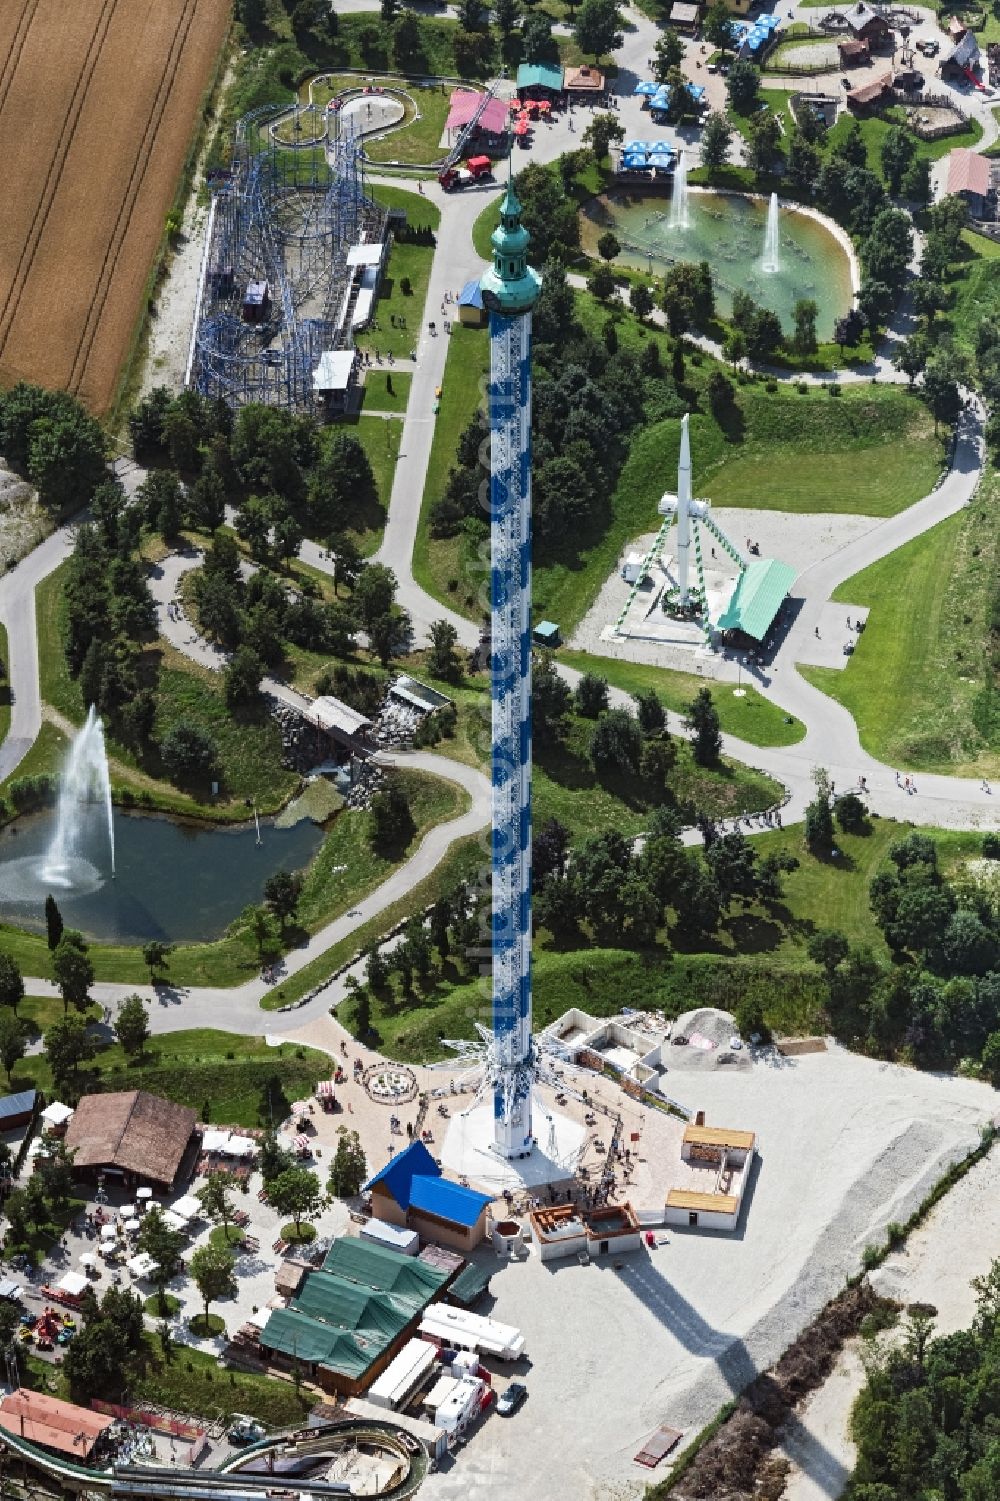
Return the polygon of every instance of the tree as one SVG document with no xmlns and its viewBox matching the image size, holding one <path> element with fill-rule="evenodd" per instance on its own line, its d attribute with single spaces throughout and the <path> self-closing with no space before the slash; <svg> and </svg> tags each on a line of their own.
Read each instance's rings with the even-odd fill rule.
<svg viewBox="0 0 1000 1501">
<path fill-rule="evenodd" d="M 654 688 L 650 688 L 635 695 L 639 726 L 644 734 L 659 734 L 666 728 L 666 712 Z"/>
<path fill-rule="evenodd" d="M 236 1284 L 233 1258 L 225 1248 L 208 1243 L 195 1251 L 189 1262 L 189 1272 L 199 1290 L 204 1306 L 204 1324 L 207 1333 L 209 1323 L 210 1302 L 236 1294 Z"/>
<path fill-rule="evenodd" d="M 576 712 L 585 718 L 596 719 L 609 708 L 609 690 L 607 680 L 593 673 L 588 672 L 581 677 L 574 692 L 574 701 Z"/>
<path fill-rule="evenodd" d="M 47 945 L 50 952 L 56 948 L 62 935 L 64 924 L 59 908 L 53 896 L 49 894 L 46 898 L 45 905 L 45 914 Z"/>
<path fill-rule="evenodd" d="M 855 833 L 863 832 L 867 827 L 867 809 L 861 799 L 855 793 L 848 793 L 837 800 L 835 807 L 835 814 L 837 823 L 844 832 Z"/>
<path fill-rule="evenodd" d="M 890 128 L 883 138 L 880 147 L 880 163 L 883 174 L 891 194 L 898 195 L 909 167 L 916 153 L 916 140 L 904 126 L 896 125 Z"/>
<path fill-rule="evenodd" d="M 666 314 L 669 331 L 676 336 L 684 333 L 689 329 L 703 327 L 714 314 L 714 295 L 710 269 L 706 263 L 680 262 L 671 267 L 664 276 L 661 294 L 661 304 Z"/>
<path fill-rule="evenodd" d="M 153 939 L 146 942 L 142 948 L 143 961 L 149 970 L 151 983 L 155 984 L 156 972 L 166 970 L 170 955 L 173 951 L 173 946 L 162 941 Z"/>
<path fill-rule="evenodd" d="M 701 140 L 701 164 L 711 172 L 725 165 L 728 161 L 734 133 L 734 128 L 726 116 L 718 111 L 712 111 L 705 120 Z"/>
<path fill-rule="evenodd" d="M 643 282 L 630 284 L 629 295 L 629 305 L 632 312 L 640 321 L 644 321 L 652 312 L 654 308 L 654 300 L 652 292 L 648 285 Z M 655 343 L 647 346 L 658 351 L 658 347 Z"/>
<path fill-rule="evenodd" d="M 833 848 L 835 836 L 833 819 L 828 795 L 820 789 L 815 799 L 807 806 L 805 813 L 805 838 L 807 846 L 813 853 L 828 852 Z"/>
<path fill-rule="evenodd" d="M 0 1061 L 6 1073 L 8 1086 L 10 1086 L 12 1073 L 18 1062 L 25 1056 L 27 1048 L 27 1040 L 24 1028 L 19 1018 L 14 1014 L 4 1011 L 0 1015 Z"/>
<path fill-rule="evenodd" d="M 222 1226 L 227 1233 L 234 1216 L 234 1204 L 231 1196 L 237 1186 L 237 1178 L 229 1171 L 214 1171 L 209 1174 L 203 1186 L 196 1192 L 196 1196 L 201 1204 L 203 1211 L 211 1222 Z"/>
<path fill-rule="evenodd" d="M 398 5 L 398 0 L 380 0 L 380 13 L 381 19 L 386 26 L 390 26 L 396 17 Z"/>
<path fill-rule="evenodd" d="M 568 685 L 558 672 L 551 653 L 541 652 L 535 656 L 533 665 L 532 688 L 532 716 L 534 735 L 541 745 L 559 742 L 565 736 L 567 719 L 572 701 L 572 694 Z"/>
<path fill-rule="evenodd" d="M 766 308 L 758 308 L 747 336 L 748 354 L 752 360 L 759 363 L 767 360 L 781 345 L 783 338 L 781 323 L 777 314 Z"/>
<path fill-rule="evenodd" d="M 719 716 L 708 686 L 701 688 L 693 701 L 688 706 L 683 724 L 692 736 L 692 752 L 695 762 L 703 767 L 718 764 L 722 746 L 722 739 Z"/>
<path fill-rule="evenodd" d="M 792 132 L 788 143 L 786 165 L 786 176 L 789 183 L 800 193 L 811 196 L 815 188 L 818 178 L 821 158 L 819 149 L 815 143 L 807 139 L 800 129 Z"/>
<path fill-rule="evenodd" d="M 546 11 L 534 11 L 523 20 L 522 27 L 522 54 L 525 62 L 536 63 L 544 61 L 551 56 L 554 46 L 551 17 Z"/>
<path fill-rule="evenodd" d="M 743 360 L 747 357 L 748 348 L 746 336 L 741 330 L 735 329 L 727 337 L 723 344 L 723 355 L 735 371 Z"/>
<path fill-rule="evenodd" d="M 598 253 L 604 261 L 611 262 L 621 253 L 621 243 L 613 232 L 607 231 L 598 238 L 597 245 Z"/>
<path fill-rule="evenodd" d="M 330 1170 L 328 1182 L 329 1192 L 339 1198 L 352 1198 L 359 1194 L 368 1175 L 366 1158 L 357 1131 L 344 1131 L 339 1137 L 337 1148 Z"/>
<path fill-rule="evenodd" d="M 218 762 L 218 753 L 216 745 L 210 734 L 199 725 L 184 721 L 178 721 L 168 729 L 160 743 L 160 756 L 171 779 L 180 783 L 201 780 L 210 776 L 216 769 Z"/>
<path fill-rule="evenodd" d="M 404 848 L 411 841 L 416 828 L 406 794 L 398 781 L 390 780 L 384 790 L 376 794 L 372 801 L 369 843 L 376 853 L 384 854 Z"/>
<path fill-rule="evenodd" d="M 600 164 L 608 155 L 610 146 L 625 139 L 625 131 L 615 114 L 605 111 L 595 113 L 583 134 L 583 141 L 591 149 L 596 160 Z"/>
<path fill-rule="evenodd" d="M 518 0 L 494 0 L 493 9 L 493 17 L 501 38 L 505 41 L 510 37 L 516 27 L 521 15 L 521 8 Z"/>
<path fill-rule="evenodd" d="M 582 52 L 593 57 L 596 63 L 604 55 L 613 52 L 623 44 L 622 17 L 615 0 L 582 0 L 577 15 L 574 28 L 575 39 Z"/>
<path fill-rule="evenodd" d="M 127 1056 L 135 1058 L 141 1057 L 146 1043 L 150 1036 L 149 1013 L 139 994 L 133 994 L 121 1002 L 114 1025 L 115 1036 Z"/>
<path fill-rule="evenodd" d="M 702 30 L 705 40 L 713 47 L 723 53 L 734 48 L 735 42 L 735 31 L 732 15 L 723 0 L 716 0 L 705 13 Z"/>
<path fill-rule="evenodd" d="M 894 367 L 906 375 L 911 389 L 925 367 L 928 354 L 927 342 L 924 336 L 916 334 L 900 343 L 893 359 Z"/>
<path fill-rule="evenodd" d="M 136 1244 L 139 1251 L 149 1256 L 155 1264 L 149 1275 L 157 1289 L 159 1314 L 167 1317 L 166 1288 L 176 1272 L 185 1243 L 185 1236 L 168 1225 L 159 1206 L 153 1205 L 147 1211 L 142 1220 Z"/>
<path fill-rule="evenodd" d="M 748 115 L 755 105 L 757 100 L 760 82 L 760 73 L 747 59 L 737 59 L 730 67 L 726 85 L 729 102 L 734 111 L 741 115 Z"/>
<path fill-rule="evenodd" d="M 777 116 L 768 111 L 761 111 L 750 120 L 749 139 L 745 154 L 746 163 L 759 179 L 766 178 L 773 173 L 782 138 L 781 128 Z"/>
<path fill-rule="evenodd" d="M 588 290 L 595 298 L 602 302 L 607 302 L 613 297 L 616 289 L 615 275 L 607 264 L 596 264 L 590 274 L 587 283 Z"/>
<path fill-rule="evenodd" d="M 847 958 L 850 948 L 847 938 L 837 930 L 817 930 L 807 941 L 807 952 L 811 960 L 823 969 L 829 982 L 842 962 Z"/>
<path fill-rule="evenodd" d="M 915 306 L 918 312 L 927 319 L 928 329 L 932 327 L 936 314 L 947 305 L 947 291 L 940 281 L 921 277 L 912 284 L 912 293 Z"/>
<path fill-rule="evenodd" d="M 814 299 L 797 299 L 793 312 L 795 328 L 792 340 L 792 347 L 797 355 L 806 356 L 814 354 L 818 347 L 816 331 L 816 320 L 818 312 L 818 306 Z"/>
<path fill-rule="evenodd" d="M 654 49 L 653 68 L 653 77 L 659 83 L 665 83 L 672 71 L 682 65 L 684 58 L 684 43 L 675 29 L 665 25 L 658 38 Z"/>
<path fill-rule="evenodd" d="M 634 717 L 624 709 L 611 709 L 601 715 L 591 738 L 590 751 L 591 759 L 598 772 L 618 771 L 634 775 L 638 773 L 643 746 L 641 733 Z"/>
<path fill-rule="evenodd" d="M 58 1087 L 75 1082 L 80 1064 L 88 1061 L 95 1056 L 97 1049 L 96 1039 L 91 1036 L 83 1018 L 77 1015 L 69 1015 L 57 1022 L 44 1033 L 43 1046 L 55 1081 Z"/>
<path fill-rule="evenodd" d="M 68 932 L 63 935 L 53 953 L 52 962 L 53 974 L 67 1011 L 71 1005 L 81 1011 L 89 1005 L 89 991 L 94 979 L 94 967 L 88 956 L 87 947 L 78 934 L 73 936 Z"/>
<path fill-rule="evenodd" d="M 391 568 L 379 563 L 369 563 L 364 566 L 355 585 L 352 602 L 366 631 L 370 631 L 374 623 L 389 613 L 394 603 L 397 586 L 396 577 Z"/>
<path fill-rule="evenodd" d="M 925 205 L 929 202 L 931 191 L 931 161 L 923 157 L 915 157 L 908 167 L 902 186 L 902 191 L 904 198 L 919 205 Z"/>
<path fill-rule="evenodd" d="M 950 423 L 954 421 L 961 407 L 959 383 L 963 373 L 959 362 L 951 351 L 939 347 L 929 359 L 924 370 L 921 392 L 934 417 L 935 433 L 940 422 Z"/>
<path fill-rule="evenodd" d="M 873 335 L 884 322 L 892 306 L 893 300 L 892 289 L 883 282 L 866 278 L 857 292 L 857 305 Z"/>
<path fill-rule="evenodd" d="M 1000 1031 L 994 1031 L 989 1034 L 983 1046 L 981 1057 L 982 1068 L 985 1075 L 994 1088 L 1000 1088 Z"/>
<path fill-rule="evenodd" d="M 268 1196 L 270 1202 L 280 1215 L 291 1215 L 297 1235 L 301 1233 L 301 1225 L 304 1218 L 318 1213 L 323 1206 L 323 1197 L 319 1180 L 316 1174 L 306 1168 L 294 1167 L 284 1171 L 268 1185 Z"/>
<path fill-rule="evenodd" d="M 259 699 L 261 682 L 264 672 L 263 664 L 257 654 L 247 645 L 240 645 L 232 655 L 224 671 L 224 684 L 226 703 L 231 708 L 254 703 Z"/>
<path fill-rule="evenodd" d="M 866 278 L 884 283 L 895 290 L 902 285 L 912 253 L 913 242 L 912 223 L 908 214 L 902 210 L 882 207 L 875 215 L 861 249 Z"/>
<path fill-rule="evenodd" d="M 18 1006 L 24 997 L 25 991 L 24 981 L 17 961 L 6 952 L 0 951 L 0 1007 L 9 1008 L 16 1014 Z"/>
<path fill-rule="evenodd" d="M 263 892 L 264 902 L 278 920 L 283 933 L 289 921 L 295 916 L 303 887 L 303 876 L 301 872 L 293 873 L 280 869 L 265 881 Z"/>
<path fill-rule="evenodd" d="M 429 629 L 431 648 L 427 665 L 431 675 L 450 683 L 457 683 L 462 677 L 461 665 L 455 647 L 458 639 L 457 630 L 450 622 L 442 619 L 432 623 Z"/>
<path fill-rule="evenodd" d="M 265 905 L 258 905 L 249 909 L 250 924 L 258 951 L 259 960 L 263 963 L 265 956 L 280 952 L 280 945 L 271 912 Z"/>
</svg>

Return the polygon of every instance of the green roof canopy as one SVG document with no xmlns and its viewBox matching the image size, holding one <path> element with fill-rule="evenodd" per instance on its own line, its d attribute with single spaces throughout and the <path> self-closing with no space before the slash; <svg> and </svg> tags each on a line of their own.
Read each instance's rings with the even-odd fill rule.
<svg viewBox="0 0 1000 1501">
<path fill-rule="evenodd" d="M 718 630 L 739 630 L 756 640 L 762 640 L 776 615 L 796 576 L 794 568 L 772 558 L 752 561 L 740 575 L 728 605 L 715 623 Z"/>
<path fill-rule="evenodd" d="M 448 1279 L 449 1274 L 426 1263 L 359 1238 L 341 1237 L 334 1241 L 324 1262 L 323 1271 L 357 1284 L 365 1289 L 388 1293 L 400 1306 L 419 1311 L 431 1300 Z"/>
<path fill-rule="evenodd" d="M 522 63 L 518 66 L 516 85 L 518 90 L 534 87 L 539 87 L 555 91 L 561 91 L 563 87 L 563 69 L 559 66 L 541 63 L 533 64 Z"/>
<path fill-rule="evenodd" d="M 384 1349 L 384 1343 L 370 1345 L 356 1335 L 329 1327 L 291 1308 L 273 1310 L 262 1334 L 262 1342 L 266 1348 L 280 1352 L 309 1365 L 320 1364 L 351 1379 L 359 1379 Z"/>
<path fill-rule="evenodd" d="M 449 1290 L 449 1297 L 453 1300 L 468 1306 L 477 1300 L 489 1286 L 491 1274 L 490 1270 L 474 1263 L 469 1263 L 459 1274 Z"/>
</svg>

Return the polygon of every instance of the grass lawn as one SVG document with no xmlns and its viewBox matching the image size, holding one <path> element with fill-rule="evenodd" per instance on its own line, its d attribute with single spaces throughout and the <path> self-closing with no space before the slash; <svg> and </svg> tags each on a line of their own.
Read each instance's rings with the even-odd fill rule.
<svg viewBox="0 0 1000 1501">
<path fill-rule="evenodd" d="M 443 492 L 449 471 L 454 464 L 460 435 L 485 397 L 485 383 L 489 362 L 488 332 L 456 324 L 450 338 L 442 395 L 425 482 L 423 507 L 413 553 L 413 573 L 417 582 L 430 593 L 471 618 L 478 618 L 481 612 L 475 596 L 480 580 L 470 581 L 464 592 L 448 589 L 449 580 L 461 577 L 462 538 L 431 539 L 426 510 Z"/>
<path fill-rule="evenodd" d="M 654 800 L 654 791 L 635 775 L 597 775 L 589 758 L 589 748 L 595 722 L 573 715 L 565 743 L 553 746 L 535 745 L 533 775 L 533 818 L 536 828 L 553 816 L 579 837 L 615 829 L 632 836 L 644 831 Z M 711 817 L 729 816 L 770 806 L 781 798 L 780 787 L 767 776 L 736 763 L 710 769 L 696 766 L 687 743 L 677 742 L 677 761 L 668 778 L 668 787 L 681 806 L 689 802 Z"/>
<path fill-rule="evenodd" d="M 855 717 L 864 748 L 885 761 L 902 767 L 970 776 L 1000 777 L 1000 691 L 989 658 L 988 614 L 1000 571 L 1000 532 L 995 509 L 1000 493 L 1000 479 L 991 471 L 970 507 L 844 583 L 834 598 L 872 608 L 867 625 L 845 670 L 801 669 L 815 685 L 845 705 Z"/>
<path fill-rule="evenodd" d="M 794 124 L 788 108 L 788 101 L 794 91 L 783 87 L 772 88 L 765 85 L 761 88 L 758 98 L 758 109 L 745 114 L 735 111 L 731 106 L 727 106 L 726 114 L 732 124 L 742 137 L 748 141 L 754 116 L 762 106 L 779 117 L 785 136 L 793 130 Z"/>
<path fill-rule="evenodd" d="M 404 123 L 394 127 L 386 135 L 366 138 L 364 144 L 369 159 L 374 162 L 433 163 L 443 155 L 439 143 L 444 133 L 449 107 L 450 87 L 443 85 L 427 86 L 420 81 L 383 76 L 361 80 L 355 75 L 343 74 L 327 77 L 315 84 L 308 80 L 299 89 L 300 98 L 306 103 L 310 97 L 317 105 L 324 105 L 335 95 L 347 89 L 355 89 L 360 85 L 393 90 L 403 89 L 414 103 L 406 102 Z M 363 114 L 355 116 L 358 128 L 364 128 L 367 124 Z"/>
<path fill-rule="evenodd" d="M 881 144 L 894 125 L 905 124 L 905 111 L 900 107 L 891 107 L 881 116 L 860 120 L 862 137 L 867 147 L 869 167 L 882 176 L 880 156 Z M 974 147 L 982 137 L 982 128 L 975 120 L 969 119 L 964 130 L 933 141 L 924 141 L 914 136 L 916 158 L 935 161 L 957 147 Z M 828 150 L 834 146 L 851 131 L 853 118 L 846 110 L 827 134 L 826 139 Z"/>
<path fill-rule="evenodd" d="M 363 387 L 363 411 L 405 413 L 412 381 L 412 374 L 375 367 L 366 371 Z"/>
<path fill-rule="evenodd" d="M 699 690 L 707 684 L 700 676 L 612 658 L 596 657 L 584 652 L 559 650 L 558 660 L 583 672 L 591 671 L 606 678 L 612 685 L 632 694 L 653 688 L 667 708 L 677 713 L 684 713 Z M 804 737 L 804 726 L 797 720 L 788 721 L 789 717 L 752 687 L 747 687 L 744 698 L 734 698 L 733 685 L 708 682 L 723 731 L 760 746 L 778 746 L 794 744 Z"/>
<path fill-rule="evenodd" d="M 262 1010 L 275 1010 L 301 996 L 339 969 L 352 958 L 362 953 L 415 911 L 423 910 L 444 894 L 481 873 L 489 880 L 489 853 L 481 836 L 469 836 L 454 844 L 435 870 L 408 894 L 307 965 L 263 999 Z"/>
<path fill-rule="evenodd" d="M 178 1312 L 181 1306 L 180 1300 L 171 1294 L 164 1294 L 162 1301 L 159 1293 L 155 1293 L 144 1300 L 143 1307 L 145 1312 L 152 1317 L 160 1319 L 171 1317 Z"/>
<path fill-rule="evenodd" d="M 942 327 L 951 331 L 954 341 L 970 354 L 974 354 L 976 333 L 981 321 L 995 322 L 1000 314 L 1000 267 L 996 264 L 1000 254 L 1000 245 L 982 236 L 964 231 L 962 259 L 951 266 L 948 283 L 953 305 L 938 316 Z"/>
<path fill-rule="evenodd" d="M 386 420 L 379 417 L 367 417 L 362 415 L 352 425 L 353 434 L 362 444 L 373 470 L 382 516 L 378 524 L 352 532 L 363 556 L 369 556 L 377 550 L 383 537 L 385 518 L 388 508 L 402 436 L 403 425 L 401 420 Z M 394 386 L 405 380 L 408 393 L 410 376 L 394 376 Z M 371 405 L 379 405 L 383 398 L 380 393 Z"/>
<path fill-rule="evenodd" d="M 311 931 L 330 922 L 379 885 L 413 850 L 432 825 L 458 816 L 467 805 L 467 795 L 456 784 L 415 771 L 397 772 L 407 794 L 417 831 L 406 849 L 388 856 L 375 856 L 368 844 L 369 813 L 348 812 L 338 816 L 306 874 L 299 914 L 302 926 Z M 217 942 L 178 945 L 171 954 L 164 978 L 172 984 L 224 986 L 239 984 L 259 973 L 260 961 L 248 918 L 240 915 Z M 139 947 L 93 944 L 89 950 L 97 979 L 148 985 L 150 978 Z M 44 934 L 0 924 L 0 947 L 15 958 L 25 974 L 51 979 L 51 961 Z M 47 1015 L 39 1025 L 48 1025 L 53 1018 Z M 289 941 L 304 936 L 290 931 Z"/>
<path fill-rule="evenodd" d="M 277 1124 L 287 1116 L 292 1101 L 310 1095 L 317 1080 L 330 1073 L 327 1056 L 316 1050 L 287 1043 L 272 1048 L 263 1037 L 250 1037 L 208 1029 L 193 1029 L 152 1038 L 140 1062 L 129 1061 L 117 1044 L 102 1051 L 91 1065 L 80 1070 L 80 1082 L 106 1092 L 142 1088 L 196 1110 L 203 1121 L 246 1126 Z M 36 1087 L 51 1093 L 51 1074 L 46 1056 L 38 1054 L 23 1059 L 14 1071 L 14 1088 Z"/>
<path fill-rule="evenodd" d="M 425 301 L 434 252 L 434 246 L 395 242 L 392 246 L 387 267 L 380 286 L 376 307 L 378 329 L 372 327 L 360 333 L 356 342 L 359 348 L 385 356 L 389 351 L 397 358 L 407 358 L 417 343 L 423 318 Z M 409 289 L 404 292 L 404 282 Z"/>
</svg>

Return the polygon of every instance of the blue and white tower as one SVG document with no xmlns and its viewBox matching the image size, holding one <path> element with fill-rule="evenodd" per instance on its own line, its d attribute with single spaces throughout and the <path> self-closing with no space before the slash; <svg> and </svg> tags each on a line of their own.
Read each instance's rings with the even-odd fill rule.
<svg viewBox="0 0 1000 1501">
<path fill-rule="evenodd" d="M 491 505 L 492 854 L 492 1040 L 487 1052 L 484 1084 L 493 1090 L 494 1151 L 508 1160 L 531 1150 L 532 1140 L 532 1087 L 535 1075 L 532 1038 L 531 933 L 531 324 L 542 281 L 526 261 L 530 236 L 521 223 L 521 207 L 511 181 L 501 208 L 500 223 L 492 237 L 493 263 L 479 284 L 489 316 L 490 349 Z"/>
</svg>

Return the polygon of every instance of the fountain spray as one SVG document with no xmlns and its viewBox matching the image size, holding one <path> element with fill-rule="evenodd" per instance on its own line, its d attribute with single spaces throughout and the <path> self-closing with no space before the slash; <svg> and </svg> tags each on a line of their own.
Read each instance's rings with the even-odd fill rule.
<svg viewBox="0 0 1000 1501">
<path fill-rule="evenodd" d="M 767 273 L 777 273 L 780 269 L 780 234 L 778 196 L 776 192 L 772 192 L 770 197 L 762 262 L 762 269 Z"/>
<path fill-rule="evenodd" d="M 83 804 L 96 795 L 105 807 L 111 863 L 111 877 L 115 879 L 115 844 L 110 779 L 102 722 L 91 704 L 84 725 L 74 738 L 60 782 L 56 829 L 41 871 L 45 879 L 55 885 L 68 886 L 72 884 L 72 863 L 80 837 Z"/>
</svg>

